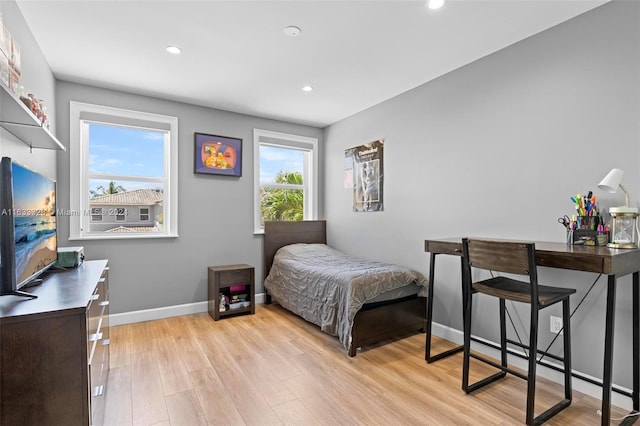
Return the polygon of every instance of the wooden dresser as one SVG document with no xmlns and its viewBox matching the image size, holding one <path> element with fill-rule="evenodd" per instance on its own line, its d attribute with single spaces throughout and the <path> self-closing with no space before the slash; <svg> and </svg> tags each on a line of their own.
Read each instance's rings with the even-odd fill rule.
<svg viewBox="0 0 640 426">
<path fill-rule="evenodd" d="M 107 374 L 109 367 L 109 325 L 108 270 L 106 259 L 85 262 L 75 269 L 48 272 L 42 285 L 26 289 L 30 293 L 37 295 L 36 300 L 12 296 L 0 296 L 0 425 L 98 425 L 102 423 Z"/>
</svg>

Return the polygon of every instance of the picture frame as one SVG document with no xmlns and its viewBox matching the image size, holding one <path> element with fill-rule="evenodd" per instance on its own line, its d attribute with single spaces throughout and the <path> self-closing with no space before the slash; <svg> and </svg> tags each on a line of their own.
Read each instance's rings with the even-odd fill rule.
<svg viewBox="0 0 640 426">
<path fill-rule="evenodd" d="M 194 139 L 195 150 L 194 173 L 240 177 L 242 170 L 242 139 L 231 137 L 194 132 Z"/>
</svg>

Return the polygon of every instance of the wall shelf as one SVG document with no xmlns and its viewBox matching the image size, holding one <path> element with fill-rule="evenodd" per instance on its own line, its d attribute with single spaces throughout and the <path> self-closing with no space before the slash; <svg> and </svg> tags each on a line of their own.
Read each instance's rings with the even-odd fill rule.
<svg viewBox="0 0 640 426">
<path fill-rule="evenodd" d="M 40 122 L 21 100 L 4 85 L 0 83 L 0 126 L 31 148 L 60 150 L 65 151 L 66 147 L 46 128 L 42 126 Z"/>
</svg>

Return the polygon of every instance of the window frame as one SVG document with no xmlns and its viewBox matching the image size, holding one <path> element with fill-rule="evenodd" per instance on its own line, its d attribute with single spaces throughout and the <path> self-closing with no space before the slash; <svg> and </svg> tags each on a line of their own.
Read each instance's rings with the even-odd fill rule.
<svg viewBox="0 0 640 426">
<path fill-rule="evenodd" d="M 305 152 L 302 189 L 304 194 L 304 220 L 316 220 L 318 216 L 318 202 L 319 198 L 318 187 L 319 180 L 318 176 L 319 166 L 318 139 L 316 138 L 259 129 L 254 129 L 254 234 L 264 234 L 264 228 L 261 224 L 261 218 L 260 191 L 262 187 L 260 181 L 260 146 L 272 146 L 290 149 L 296 149 Z M 299 185 L 275 184 L 270 184 L 267 186 L 288 189 L 300 189 Z"/>
<path fill-rule="evenodd" d="M 102 208 L 97 208 L 93 207 L 95 208 L 90 208 L 90 216 L 91 214 L 90 221 L 93 222 L 99 223 L 103 222 L 103 215 Z"/>
<path fill-rule="evenodd" d="M 125 208 L 123 208 L 119 207 L 119 208 L 114 209 L 115 217 L 115 221 L 118 222 L 125 222 L 127 217 L 127 212 Z"/>
<path fill-rule="evenodd" d="M 178 121 L 176 117 L 99 105 L 70 101 L 70 179 L 69 183 L 70 195 L 70 211 L 78 213 L 70 215 L 69 240 L 172 238 L 178 237 Z M 163 195 L 164 213 L 164 231 L 156 233 L 128 233 L 88 232 L 91 221 L 88 184 L 89 176 L 88 142 L 83 130 L 89 121 L 109 125 L 134 127 L 167 132 L 168 136 L 165 140 L 164 175 L 164 191 Z"/>
<path fill-rule="evenodd" d="M 138 218 L 140 222 L 148 222 L 150 219 L 150 208 L 148 207 L 140 207 L 139 210 L 139 218 Z M 143 219 L 143 217 L 144 216 L 147 218 Z M 143 213 L 143 210 L 147 211 Z"/>
</svg>

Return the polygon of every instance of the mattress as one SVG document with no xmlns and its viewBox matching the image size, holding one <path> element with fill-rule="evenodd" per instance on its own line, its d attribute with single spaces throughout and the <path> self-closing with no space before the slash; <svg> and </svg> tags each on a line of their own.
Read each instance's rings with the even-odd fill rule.
<svg viewBox="0 0 640 426">
<path fill-rule="evenodd" d="M 364 304 L 398 299 L 410 295 L 427 296 L 427 279 L 419 272 L 403 266 L 363 259 L 343 253 L 324 244 L 308 244 L 298 243 L 281 247 L 275 255 L 273 264 L 264 284 L 267 291 L 283 307 L 317 325 L 325 332 L 339 337 L 342 344 L 348 351 L 351 341 L 351 331 L 356 313 L 361 309 Z"/>
</svg>

